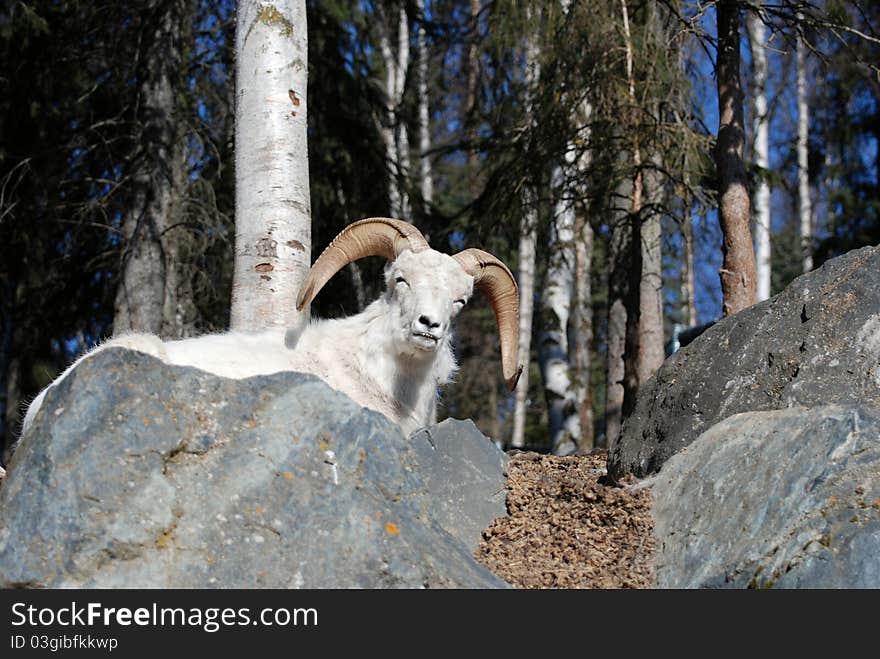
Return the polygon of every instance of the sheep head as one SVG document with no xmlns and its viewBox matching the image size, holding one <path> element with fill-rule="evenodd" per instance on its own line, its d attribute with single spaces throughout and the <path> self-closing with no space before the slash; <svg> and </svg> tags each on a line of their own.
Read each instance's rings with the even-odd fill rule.
<svg viewBox="0 0 880 659">
<path fill-rule="evenodd" d="M 495 312 L 500 337 L 503 373 L 509 390 L 514 390 L 522 370 L 518 363 L 518 293 L 516 283 L 508 268 L 493 255 L 478 249 L 467 249 L 452 256 L 431 249 L 421 233 L 409 223 L 391 218 L 370 218 L 348 225 L 327 247 L 312 267 L 300 291 L 297 301 L 298 310 L 309 304 L 332 276 L 350 262 L 367 256 L 380 255 L 391 261 L 386 271 L 387 295 L 397 303 L 393 307 L 399 317 L 393 320 L 402 344 L 412 351 L 433 352 L 447 344 L 452 321 L 470 297 L 475 286 L 487 296 Z"/>
</svg>

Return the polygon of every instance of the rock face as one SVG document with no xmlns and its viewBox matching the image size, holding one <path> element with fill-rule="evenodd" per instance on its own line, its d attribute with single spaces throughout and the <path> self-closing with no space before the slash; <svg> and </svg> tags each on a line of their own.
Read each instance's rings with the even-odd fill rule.
<svg viewBox="0 0 880 659">
<path fill-rule="evenodd" d="M 0 491 L 0 587 L 279 587 L 283 588 L 502 587 L 507 585 L 472 559 L 480 531 L 505 512 L 503 473 L 507 458 L 469 422 L 446 421 L 407 440 L 387 418 L 360 407 L 312 376 L 288 373 L 237 381 L 222 379 L 190 368 L 170 367 L 146 355 L 110 348 L 84 361 L 47 396 L 44 406 L 14 456 Z"/>
<path fill-rule="evenodd" d="M 798 278 L 781 294 L 718 322 L 688 346 L 673 355 L 639 393 L 635 409 L 624 424 L 619 441 L 609 449 L 609 475 L 615 480 L 630 472 L 640 477 L 658 471 L 666 460 L 718 422 L 740 412 L 817 406 L 832 403 L 880 408 L 880 247 L 865 247 L 825 263 L 821 268 Z"/>
<path fill-rule="evenodd" d="M 712 427 L 688 448 L 668 460 L 653 486 L 655 533 L 658 538 L 656 564 L 658 586 L 666 588 L 722 587 L 843 588 L 880 588 L 880 416 L 857 406 L 829 406 L 737 414 Z"/>
</svg>

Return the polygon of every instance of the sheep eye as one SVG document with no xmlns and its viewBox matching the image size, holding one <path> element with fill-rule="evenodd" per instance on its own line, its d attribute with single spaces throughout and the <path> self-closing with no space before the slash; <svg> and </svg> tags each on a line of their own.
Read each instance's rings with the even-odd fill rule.
<svg viewBox="0 0 880 659">
<path fill-rule="evenodd" d="M 462 298 L 454 301 L 454 304 L 465 305 L 467 301 L 466 299 Z"/>
<path fill-rule="evenodd" d="M 397 276 L 396 279 L 396 283 L 399 283 L 408 284 L 408 283 L 405 278 L 401 276 Z"/>
</svg>

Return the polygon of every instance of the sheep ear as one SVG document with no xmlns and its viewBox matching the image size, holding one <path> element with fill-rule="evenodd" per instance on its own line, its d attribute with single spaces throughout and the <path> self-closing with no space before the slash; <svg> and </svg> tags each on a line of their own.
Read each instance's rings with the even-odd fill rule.
<svg viewBox="0 0 880 659">
<path fill-rule="evenodd" d="M 358 259 L 370 256 L 382 256 L 391 261 L 407 248 L 417 252 L 428 248 L 428 243 L 418 229 L 408 222 L 391 218 L 375 217 L 358 221 L 346 227 L 331 242 L 312 266 L 300 290 L 295 306 L 299 312 L 314 299 L 330 278 L 346 265 Z"/>
<path fill-rule="evenodd" d="M 453 256 L 461 265 L 466 272 L 474 277 L 474 284 L 489 300 L 495 312 L 501 346 L 503 374 L 509 391 L 514 391 L 524 366 L 518 363 L 519 329 L 519 301 L 517 284 L 512 274 L 505 264 L 492 254 L 472 247 Z"/>
</svg>

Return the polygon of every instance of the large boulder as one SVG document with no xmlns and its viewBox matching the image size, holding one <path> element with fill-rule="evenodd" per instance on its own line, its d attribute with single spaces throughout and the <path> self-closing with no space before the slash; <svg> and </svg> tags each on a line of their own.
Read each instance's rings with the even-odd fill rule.
<svg viewBox="0 0 880 659">
<path fill-rule="evenodd" d="M 360 407 L 313 376 L 285 373 L 234 382 L 190 368 L 171 367 L 143 354 L 110 348 L 84 361 L 48 395 L 33 427 L 15 453 L 0 491 L 0 587 L 295 587 L 318 588 L 503 587 L 507 585 L 473 560 L 480 530 L 505 513 L 504 490 L 506 457 L 469 422 L 447 421 L 407 440 L 387 418 Z"/>
<path fill-rule="evenodd" d="M 658 586 L 665 588 L 726 587 L 839 588 L 880 588 L 880 418 L 873 411 L 854 406 L 829 406 L 810 409 L 797 408 L 734 415 L 712 427 L 686 449 L 668 460 L 655 479 L 652 511 L 657 542 L 656 569 Z"/>
<path fill-rule="evenodd" d="M 640 477 L 659 470 L 665 461 L 718 422 L 736 413 L 835 403 L 880 408 L 880 247 L 866 247 L 827 262 L 821 268 L 795 279 L 781 294 L 718 322 L 689 345 L 673 355 L 641 389 L 633 412 L 625 422 L 620 437 L 609 449 L 609 475 L 615 480 L 630 472 Z"/>
</svg>

